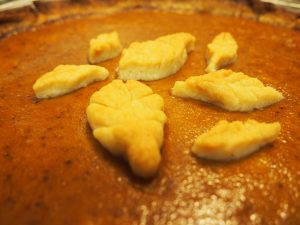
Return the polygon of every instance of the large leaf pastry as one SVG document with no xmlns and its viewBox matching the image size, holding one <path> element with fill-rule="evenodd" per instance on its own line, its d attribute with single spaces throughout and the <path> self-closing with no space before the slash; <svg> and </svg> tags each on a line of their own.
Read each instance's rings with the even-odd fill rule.
<svg viewBox="0 0 300 225">
<path fill-rule="evenodd" d="M 164 134 L 164 125 L 167 119 L 163 109 L 164 105 L 163 100 L 159 95 L 153 93 L 148 86 L 137 81 L 131 80 L 124 83 L 120 80 L 115 80 L 102 88 L 91 96 L 89 104 L 87 108 L 87 115 L 89 123 L 93 130 L 94 137 L 110 152 L 115 155 L 125 157 L 129 162 L 131 168 L 136 175 L 147 178 L 153 176 L 157 172 L 161 159 L 160 149 L 163 142 Z"/>
</svg>

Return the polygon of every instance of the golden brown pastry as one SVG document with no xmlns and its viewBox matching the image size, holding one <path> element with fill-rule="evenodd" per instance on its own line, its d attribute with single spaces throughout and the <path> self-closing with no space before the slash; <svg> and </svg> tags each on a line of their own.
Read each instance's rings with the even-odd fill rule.
<svg viewBox="0 0 300 225">
<path fill-rule="evenodd" d="M 211 103 L 230 111 L 239 111 L 244 112 L 262 108 L 273 104 L 283 99 L 283 95 L 278 91 L 272 87 L 266 86 L 256 78 L 250 77 L 240 72 L 234 72 L 230 70 L 225 70 L 224 69 L 200 76 L 194 76 L 190 77 L 185 81 L 176 81 L 171 93 L 175 96 L 187 98 L 191 98 Z"/>
<path fill-rule="evenodd" d="M 158 95 L 153 93 L 149 87 L 137 81 L 130 80 L 125 83 L 120 80 L 114 80 L 92 95 L 90 99 L 90 103 L 87 109 L 87 114 L 88 120 L 93 130 L 94 137 L 108 150 L 115 155 L 124 157 L 128 159 L 131 168 L 136 175 L 147 178 L 153 176 L 157 171 L 161 160 L 160 149 L 163 142 L 164 134 L 164 126 L 167 118 L 163 111 L 163 99 Z"/>
<path fill-rule="evenodd" d="M 222 32 L 216 36 L 210 44 L 208 44 L 207 49 L 206 55 L 207 63 L 208 64 L 205 70 L 207 73 L 216 71 L 221 68 L 229 64 L 231 64 L 235 62 L 237 58 L 237 54 L 238 46 L 235 40 L 231 34 L 227 32 Z"/>
<path fill-rule="evenodd" d="M 244 157 L 258 150 L 263 146 L 271 142 L 276 139 L 280 132 L 281 128 L 280 123 L 260 123 L 254 120 L 248 120 L 244 122 L 239 121 L 229 122 L 225 120 L 221 120 L 213 127 L 208 131 L 204 133 L 197 137 L 192 147 L 191 151 L 196 155 L 203 158 L 217 160 L 225 161 L 237 159 Z"/>
<path fill-rule="evenodd" d="M 114 31 L 110 33 L 103 33 L 98 35 L 97 37 L 90 40 L 88 58 L 90 63 L 95 64 L 106 60 L 111 59 L 117 56 L 121 53 L 122 47 L 121 43 L 120 42 L 118 32 Z"/>
<path fill-rule="evenodd" d="M 128 48 L 123 50 L 121 59 L 120 59 L 118 71 L 118 77 L 123 80 L 128 80 L 132 79 L 137 80 L 144 80 L 148 81 L 161 79 L 173 74 L 181 68 L 185 62 L 187 58 L 188 53 L 194 49 L 195 41 L 195 37 L 188 33 L 175 33 L 177 34 L 168 35 L 160 37 L 154 40 L 142 42 L 135 42 L 131 44 Z"/>
<path fill-rule="evenodd" d="M 43 75 L 34 83 L 33 88 L 37 98 L 50 98 L 62 95 L 71 92 L 80 88 L 85 87 L 92 82 L 104 80 L 108 77 L 109 73 L 105 68 L 99 66 L 89 65 L 58 65 L 54 70 Z"/>
</svg>

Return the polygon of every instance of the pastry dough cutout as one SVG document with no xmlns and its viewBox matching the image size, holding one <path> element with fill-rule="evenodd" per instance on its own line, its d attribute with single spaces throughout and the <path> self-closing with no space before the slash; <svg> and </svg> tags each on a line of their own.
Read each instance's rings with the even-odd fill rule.
<svg viewBox="0 0 300 225">
<path fill-rule="evenodd" d="M 131 44 L 128 48 L 123 50 L 120 62 L 119 61 L 118 75 L 120 79 L 125 80 L 146 80 L 146 81 L 162 79 L 177 72 L 181 68 L 185 62 L 187 58 L 187 54 L 194 49 L 195 41 L 195 37 L 188 33 L 177 33 L 172 35 L 163 36 L 154 40 L 142 42 L 135 42 Z"/>
<path fill-rule="evenodd" d="M 205 68 L 205 72 L 213 72 L 227 65 L 231 64 L 235 62 L 237 58 L 237 54 L 238 46 L 235 40 L 231 34 L 226 32 L 221 32 L 223 33 L 218 34 L 208 46 L 207 53 L 206 52 L 207 64 L 208 64 L 206 70 Z"/>
<path fill-rule="evenodd" d="M 89 123 L 93 130 L 94 137 L 109 151 L 114 155 L 126 157 L 129 162 L 131 168 L 136 175 L 146 178 L 151 177 L 156 174 L 161 160 L 160 148 L 163 142 L 164 134 L 164 128 L 167 118 L 163 110 L 164 105 L 163 100 L 158 94 L 154 94 L 150 88 L 138 81 L 130 80 L 125 83 L 120 80 L 115 80 L 102 88 L 91 96 L 89 105 L 86 112 Z"/>
<path fill-rule="evenodd" d="M 108 70 L 102 67 L 93 65 L 60 65 L 50 72 L 44 74 L 34 83 L 33 88 L 37 98 L 50 98 L 60 96 L 86 86 L 91 83 L 97 81 L 105 80 L 109 75 Z"/>
<path fill-rule="evenodd" d="M 88 58 L 90 63 L 93 64 L 99 63 L 106 60 L 111 59 L 117 56 L 121 53 L 122 47 L 121 43 L 120 42 L 118 33 L 116 31 L 109 33 L 104 33 L 99 35 L 95 38 L 90 40 Z"/>
<path fill-rule="evenodd" d="M 256 78 L 250 77 L 240 72 L 235 72 L 223 69 L 218 71 L 200 76 L 194 76 L 190 77 L 185 81 L 177 81 L 172 89 L 172 94 L 179 97 L 190 98 L 211 103 L 230 111 L 239 111 L 243 112 L 266 107 L 275 103 L 283 99 L 283 95 L 278 91 L 272 87 L 266 86 Z"/>
<path fill-rule="evenodd" d="M 277 122 L 273 123 L 260 123 L 254 120 L 248 120 L 244 122 L 238 121 L 230 122 L 223 120 L 218 122 L 215 126 L 205 133 L 197 137 L 192 147 L 191 151 L 196 155 L 203 158 L 215 160 L 223 160 L 225 161 L 238 159 L 244 157 L 253 153 L 263 146 L 271 142 L 276 139 L 280 132 L 281 128 L 280 123 Z"/>
</svg>

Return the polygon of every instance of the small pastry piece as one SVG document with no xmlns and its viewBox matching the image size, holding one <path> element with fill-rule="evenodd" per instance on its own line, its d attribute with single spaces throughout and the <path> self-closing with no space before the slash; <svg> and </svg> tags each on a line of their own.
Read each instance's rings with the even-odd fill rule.
<svg viewBox="0 0 300 225">
<path fill-rule="evenodd" d="M 266 86 L 256 78 L 250 77 L 240 72 L 234 72 L 230 70 L 225 70 L 224 69 L 200 76 L 194 76 L 190 77 L 185 81 L 177 81 L 172 89 L 172 94 L 179 97 L 190 98 L 214 104 L 230 111 L 239 111 L 243 112 L 266 107 L 279 101 L 284 98 L 282 94 L 274 88 Z"/>
<path fill-rule="evenodd" d="M 54 70 L 43 75 L 34 83 L 33 88 L 37 98 L 50 98 L 62 95 L 71 92 L 80 88 L 85 87 L 92 82 L 104 80 L 108 77 L 109 73 L 105 68 L 99 66 L 91 65 L 58 65 Z"/>
<path fill-rule="evenodd" d="M 197 137 L 191 150 L 194 154 L 200 157 L 208 159 L 219 160 L 225 160 L 223 161 L 238 159 L 246 156 L 256 151 L 261 147 L 271 142 L 276 139 L 280 132 L 281 128 L 280 124 L 278 122 L 272 123 L 260 123 L 254 120 L 248 120 L 245 122 L 238 121 L 230 122 L 223 120 L 217 123 L 213 128 L 205 133 Z"/>
<path fill-rule="evenodd" d="M 187 58 L 187 54 L 194 49 L 195 41 L 195 37 L 188 33 L 178 33 L 170 35 L 163 36 L 154 40 L 142 42 L 135 42 L 131 44 L 128 48 L 123 50 L 121 59 L 119 63 L 118 74 L 119 78 L 123 80 L 157 80 L 168 76 L 175 73 L 182 67 L 185 62 Z"/>
<path fill-rule="evenodd" d="M 149 87 L 137 81 L 131 80 L 125 84 L 120 80 L 115 80 L 105 86 L 91 96 L 89 105 L 87 108 L 87 116 L 89 123 L 93 130 L 94 137 L 109 151 L 113 154 L 118 156 L 122 156 L 128 159 L 131 168 L 136 175 L 146 178 L 153 176 L 157 171 L 161 160 L 160 149 L 163 142 L 164 132 L 164 125 L 167 119 L 163 109 L 164 104 L 162 98 L 158 95 L 153 93 Z"/>
<path fill-rule="evenodd" d="M 213 72 L 227 65 L 231 64 L 235 62 L 237 58 L 237 54 L 238 46 L 235 40 L 231 34 L 229 33 L 223 32 L 219 34 L 218 34 L 208 46 L 206 57 L 208 66 L 205 70 L 207 72 Z"/>
<path fill-rule="evenodd" d="M 106 60 L 111 59 L 117 56 L 121 53 L 122 47 L 119 38 L 118 34 L 115 30 L 114 32 L 101 34 L 99 35 L 95 38 L 90 40 L 89 51 L 88 57 L 89 61 L 91 64 L 95 64 Z"/>
</svg>

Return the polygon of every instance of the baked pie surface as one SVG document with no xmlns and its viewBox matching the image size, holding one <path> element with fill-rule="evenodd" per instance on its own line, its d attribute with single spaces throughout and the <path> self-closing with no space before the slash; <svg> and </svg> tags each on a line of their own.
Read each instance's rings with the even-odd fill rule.
<svg viewBox="0 0 300 225">
<path fill-rule="evenodd" d="M 228 224 L 300 224 L 300 194 L 299 117 L 300 81 L 299 77 L 300 33 L 284 28 L 274 27 L 247 20 L 204 14 L 190 14 L 166 12 L 138 11 L 133 10 L 114 14 L 110 16 L 93 16 L 48 24 L 35 30 L 16 34 L 0 41 L 0 60 L 1 64 L 0 89 L 0 154 L 0 224 L 65 224 L 79 225 L 102 224 L 154 224 L 179 223 L 217 224 L 225 221 Z M 37 102 L 32 91 L 32 85 L 39 76 L 60 64 L 85 64 L 89 40 L 100 33 L 109 32 L 113 30 L 118 31 L 123 45 L 127 47 L 132 41 L 142 41 L 177 32 L 188 32 L 194 35 L 197 41 L 194 51 L 190 53 L 185 65 L 174 75 L 158 81 L 146 82 L 154 92 L 163 97 L 168 121 L 166 126 L 161 165 L 158 175 L 148 181 L 141 180 L 134 176 L 125 162 L 112 156 L 94 139 L 85 114 L 85 110 L 91 94 L 112 80 L 116 76 L 115 72 L 119 59 L 117 58 L 98 64 L 108 69 L 111 75 L 106 81 L 95 83 L 88 87 L 58 98 Z M 259 80 L 281 91 L 286 99 L 265 109 L 247 113 L 230 113 L 213 106 L 193 100 L 172 97 L 170 91 L 176 80 L 186 80 L 188 74 L 203 74 L 206 66 L 205 57 L 206 47 L 213 37 L 226 29 L 234 36 L 239 46 L 239 58 L 234 64 L 227 67 L 235 71 L 242 71 L 247 74 L 255 74 Z M 281 135 L 269 146 L 243 160 L 231 163 L 219 163 L 198 159 L 189 154 L 189 150 L 196 136 L 213 126 L 219 120 L 245 120 L 249 118 L 267 122 L 279 121 L 282 127 Z"/>
</svg>

